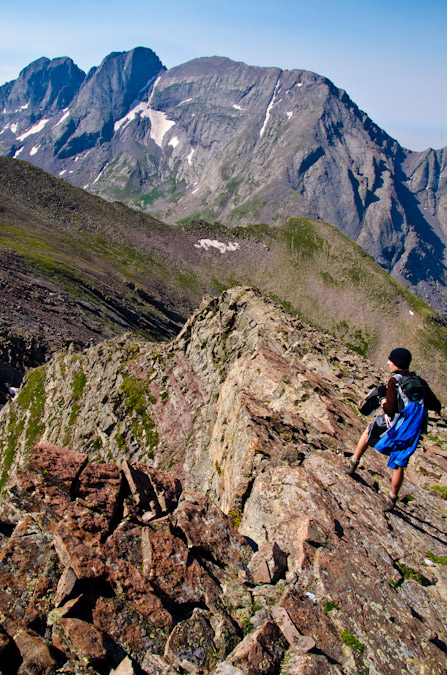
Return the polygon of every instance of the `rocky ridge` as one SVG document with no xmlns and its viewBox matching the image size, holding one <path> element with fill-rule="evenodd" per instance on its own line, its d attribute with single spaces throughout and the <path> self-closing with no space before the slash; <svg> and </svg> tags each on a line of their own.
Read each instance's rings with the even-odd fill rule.
<svg viewBox="0 0 447 675">
<path fill-rule="evenodd" d="M 45 662 L 40 672 L 123 672 L 251 674 L 315 675 L 325 673 L 444 673 L 447 662 L 445 492 L 447 484 L 446 418 L 432 416 L 428 438 L 411 461 L 399 503 L 392 514 L 382 514 L 383 500 L 391 477 L 384 458 L 369 450 L 354 480 L 344 474 L 343 465 L 366 421 L 355 406 L 385 374 L 332 338 L 311 329 L 250 289 L 234 289 L 204 304 L 171 345 L 156 345 L 126 335 L 83 352 L 58 355 L 45 369 L 32 370 L 18 397 L 0 412 L 2 447 L 4 492 L 0 568 L 2 576 L 2 648 L 15 657 L 16 671 L 27 672 L 37 651 Z"/>
<path fill-rule="evenodd" d="M 345 93 L 326 78 L 305 70 L 282 71 L 278 68 L 258 68 L 217 57 L 196 59 L 167 71 L 151 49 L 138 48 L 126 53 L 112 53 L 86 76 L 68 59 L 41 59 L 27 67 L 15 81 L 0 87 L 0 153 L 25 159 L 74 184 L 113 200 L 118 199 L 172 222 L 197 216 L 231 225 L 257 223 L 278 224 L 290 216 L 315 217 L 332 223 L 364 248 L 397 279 L 442 312 L 447 306 L 444 273 L 447 236 L 446 203 L 446 149 L 417 153 L 404 149 L 368 118 Z"/>
</svg>

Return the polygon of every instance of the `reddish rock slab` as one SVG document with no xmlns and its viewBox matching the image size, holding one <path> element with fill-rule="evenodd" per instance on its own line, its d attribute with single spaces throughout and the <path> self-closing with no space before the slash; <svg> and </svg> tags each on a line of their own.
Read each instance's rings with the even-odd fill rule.
<svg viewBox="0 0 447 675">
<path fill-rule="evenodd" d="M 57 559 L 52 548 L 52 540 L 48 532 L 43 532 L 32 516 L 28 515 L 18 525 L 0 553 L 0 613 L 17 621 L 30 622 L 39 616 L 44 615 L 51 608 L 52 594 L 56 586 L 59 567 Z"/>
<path fill-rule="evenodd" d="M 248 675 L 273 675 L 278 672 L 279 665 L 284 655 L 287 648 L 287 642 L 278 626 L 272 621 L 268 620 L 256 630 L 250 632 L 236 647 L 231 654 L 227 657 L 226 662 L 234 667 L 239 668 Z"/>
<path fill-rule="evenodd" d="M 287 612 L 288 616 L 301 634 L 310 636 L 315 642 L 316 646 L 327 654 L 331 659 L 340 663 L 344 663 L 346 659 L 344 652 L 344 644 L 339 632 L 335 627 L 330 618 L 326 616 L 319 606 L 312 598 L 301 592 L 289 589 L 284 595 L 278 606 L 284 608 Z"/>
<path fill-rule="evenodd" d="M 69 656 L 75 656 L 81 661 L 95 666 L 104 662 L 107 656 L 107 651 L 105 646 L 103 633 L 92 624 L 77 618 L 61 618 L 53 627 L 53 643 L 56 648 Z"/>
<path fill-rule="evenodd" d="M 206 588 L 214 583 L 191 554 L 189 550 L 181 540 L 166 532 L 155 531 L 149 526 L 142 530 L 143 564 L 143 575 L 148 579 L 158 595 L 164 596 L 170 602 L 180 605 L 200 602 L 204 597 Z"/>
<path fill-rule="evenodd" d="M 101 516 L 103 533 L 103 539 L 107 535 L 111 524 L 118 511 L 120 497 L 122 486 L 122 478 L 120 470 L 116 464 L 109 463 L 107 464 L 88 464 L 82 472 L 76 485 L 75 495 L 78 503 L 88 509 L 94 510 L 97 514 Z"/>
<path fill-rule="evenodd" d="M 287 554 L 282 551 L 276 542 L 265 542 L 253 556 L 248 566 L 248 570 L 251 574 L 254 582 L 257 584 L 275 584 L 283 575 L 287 568 Z"/>
<path fill-rule="evenodd" d="M 72 488 L 75 481 L 83 469 L 87 465 L 88 459 L 86 454 L 71 451 L 46 443 L 42 443 L 34 446 L 29 463 L 29 468 L 42 472 L 47 478 L 61 489 L 69 493 Z"/>
<path fill-rule="evenodd" d="M 125 460 L 122 465 L 122 469 L 128 483 L 133 498 L 136 504 L 147 513 L 147 520 L 159 517 L 171 512 L 176 508 L 182 489 L 181 482 L 177 479 L 165 473 L 148 466 L 140 464 L 132 465 Z"/>
<path fill-rule="evenodd" d="M 164 627 L 160 626 L 159 617 L 156 613 L 144 615 L 137 611 L 121 597 L 105 598 L 101 597 L 97 602 L 92 613 L 94 625 L 105 634 L 110 636 L 131 658 L 141 664 L 147 652 L 157 654 L 162 653 L 165 643 L 172 628 L 172 618 Z"/>
<path fill-rule="evenodd" d="M 54 599 L 54 605 L 57 609 L 64 601 L 72 592 L 77 581 L 77 577 L 74 571 L 71 567 L 67 567 L 63 572 L 60 578 L 59 578 Z"/>
<path fill-rule="evenodd" d="M 22 672 L 33 672 L 33 665 L 38 673 L 51 675 L 55 672 L 56 662 L 51 653 L 49 646 L 41 636 L 32 631 L 19 628 L 12 637 L 18 649 L 23 660 L 22 667 Z"/>
<path fill-rule="evenodd" d="M 143 573 L 142 528 L 123 521 L 103 547 L 106 564 L 107 577 L 117 595 L 122 596 L 124 600 L 145 617 L 150 617 L 151 625 L 158 625 L 162 629 L 170 630 L 172 623 L 172 617 L 164 608 L 161 600 L 155 595 L 153 586 Z"/>
<path fill-rule="evenodd" d="M 98 578 L 104 576 L 106 571 L 105 562 L 101 550 L 98 539 L 84 530 L 78 528 L 74 519 L 71 523 L 62 521 L 56 528 L 53 540 L 55 549 L 57 553 L 63 568 L 71 567 L 79 580 Z"/>
<path fill-rule="evenodd" d="M 304 636 L 296 629 L 287 612 L 283 607 L 275 606 L 270 608 L 270 612 L 272 617 L 280 628 L 289 645 L 293 647 L 295 654 L 304 654 L 306 653 L 315 647 L 315 640 L 309 636 Z"/>
<path fill-rule="evenodd" d="M 207 498 L 195 492 L 184 492 L 174 515 L 175 525 L 184 533 L 189 547 L 204 551 L 210 555 L 221 565 L 233 565 L 239 569 L 245 569 L 248 562 L 253 554 L 253 550 L 246 541 L 239 533 L 230 518 L 216 505 Z"/>
<path fill-rule="evenodd" d="M 209 621 L 210 613 L 196 608 L 193 612 L 192 616 L 176 625 L 168 639 L 165 650 L 165 658 L 170 661 L 174 665 L 190 672 L 208 672 L 214 660 L 212 656 L 215 651 L 214 642 L 214 632 Z"/>
<path fill-rule="evenodd" d="M 39 517 L 45 526 L 49 520 L 48 527 L 51 527 L 51 522 L 58 522 L 66 513 L 70 508 L 71 500 L 67 489 L 62 489 L 49 480 L 45 474 L 27 469 L 18 471 L 16 477 L 17 483 L 9 492 L 12 502 L 20 505 L 21 510 L 30 513 L 37 513 L 41 514 Z"/>
</svg>

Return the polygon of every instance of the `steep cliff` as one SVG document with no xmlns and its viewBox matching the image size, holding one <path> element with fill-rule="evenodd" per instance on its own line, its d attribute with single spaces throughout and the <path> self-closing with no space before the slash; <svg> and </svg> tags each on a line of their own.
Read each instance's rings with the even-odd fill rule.
<svg viewBox="0 0 447 675">
<path fill-rule="evenodd" d="M 385 459 L 370 449 L 354 479 L 344 473 L 343 466 L 365 422 L 356 406 L 369 389 L 387 376 L 340 342 L 301 323 L 253 290 L 238 288 L 204 304 L 171 344 L 161 345 L 126 335 L 76 354 L 73 350 L 53 358 L 46 366 L 30 372 L 18 397 L 1 411 L 3 510 L 0 524 L 1 632 L 0 652 L 11 655 L 11 673 L 26 672 L 37 659 L 42 672 L 184 673 L 316 675 L 322 673 L 444 673 L 447 660 L 447 593 L 445 511 L 447 425 L 444 417 L 432 416 L 428 437 L 410 462 L 400 500 L 392 514 L 383 514 L 383 499 L 391 480 Z M 36 440 L 66 447 L 42 444 L 30 453 Z"/>
</svg>

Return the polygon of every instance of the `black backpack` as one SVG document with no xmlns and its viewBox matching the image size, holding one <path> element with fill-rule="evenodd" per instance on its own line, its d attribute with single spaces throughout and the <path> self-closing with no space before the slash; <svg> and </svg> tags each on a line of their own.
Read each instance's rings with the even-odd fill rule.
<svg viewBox="0 0 447 675">
<path fill-rule="evenodd" d="M 405 375 L 396 374 L 394 377 L 397 381 L 398 401 L 398 407 L 400 413 L 407 404 L 411 402 L 423 403 L 425 396 L 425 386 L 420 376 L 413 372 Z"/>
</svg>

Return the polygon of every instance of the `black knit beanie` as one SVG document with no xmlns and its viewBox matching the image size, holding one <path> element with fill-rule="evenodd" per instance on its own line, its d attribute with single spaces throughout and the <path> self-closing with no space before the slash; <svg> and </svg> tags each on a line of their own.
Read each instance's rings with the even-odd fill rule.
<svg viewBox="0 0 447 675">
<path fill-rule="evenodd" d="M 405 370 L 409 368 L 411 362 L 412 356 L 409 350 L 402 348 L 397 348 L 392 350 L 389 356 L 389 360 L 396 365 L 399 369 Z"/>
</svg>

